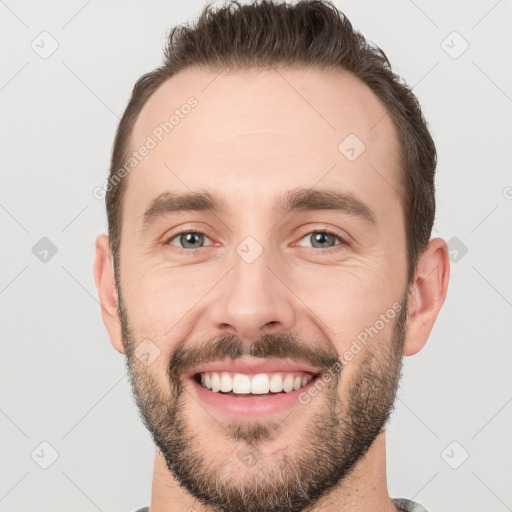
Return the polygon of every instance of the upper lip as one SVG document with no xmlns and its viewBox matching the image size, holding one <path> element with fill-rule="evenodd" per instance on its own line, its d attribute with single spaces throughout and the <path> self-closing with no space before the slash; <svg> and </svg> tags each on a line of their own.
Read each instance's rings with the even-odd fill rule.
<svg viewBox="0 0 512 512">
<path fill-rule="evenodd" d="M 209 363 L 199 365 L 191 370 L 186 376 L 190 378 L 198 373 L 211 372 L 219 372 L 223 371 L 246 374 L 281 372 L 291 373 L 296 372 L 307 372 L 312 374 L 316 374 L 320 372 L 320 368 L 287 360 L 277 359 L 271 359 L 263 360 L 259 359 L 229 359 L 219 360 Z"/>
</svg>

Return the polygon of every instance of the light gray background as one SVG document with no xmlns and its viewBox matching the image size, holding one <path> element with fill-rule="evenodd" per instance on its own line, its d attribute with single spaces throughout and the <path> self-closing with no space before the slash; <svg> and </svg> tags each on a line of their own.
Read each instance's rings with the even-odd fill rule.
<svg viewBox="0 0 512 512">
<path fill-rule="evenodd" d="M 198 15 L 203 1 L 48 2 L 0 0 L 0 94 L 1 122 L 0 253 L 0 511 L 130 512 L 150 501 L 153 450 L 151 440 L 140 421 L 125 377 L 124 360 L 111 346 L 101 319 L 92 272 L 94 237 L 107 229 L 103 202 L 94 198 L 91 191 L 106 179 L 115 128 L 137 77 L 159 65 L 167 28 Z M 512 511 L 512 335 L 512 172 L 512 69 L 512 1 L 401 1 L 336 1 L 365 36 L 383 48 L 397 71 L 413 86 L 431 126 L 439 154 L 436 232 L 456 248 L 447 300 L 427 345 L 419 354 L 405 359 L 405 374 L 388 432 L 389 489 L 392 497 L 412 497 L 434 512 Z M 42 237 L 48 237 L 57 247 L 58 253 L 42 263 L 31 250 Z M 49 37 L 38 35 L 46 30 L 60 45 L 50 57 L 42 59 L 30 45 L 51 49 Z M 45 470 L 39 466 L 51 463 L 54 449 L 59 457 Z M 470 47 L 460 56 L 466 40 Z"/>
</svg>

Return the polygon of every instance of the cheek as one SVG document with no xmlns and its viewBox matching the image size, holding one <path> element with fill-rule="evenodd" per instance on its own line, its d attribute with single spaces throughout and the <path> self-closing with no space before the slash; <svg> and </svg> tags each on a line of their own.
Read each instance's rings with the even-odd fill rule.
<svg viewBox="0 0 512 512">
<path fill-rule="evenodd" d="M 375 268 L 367 261 L 358 261 L 354 260 L 342 267 L 332 268 L 325 266 L 319 266 L 311 267 L 311 271 L 304 270 L 300 272 L 300 277 L 294 277 L 291 287 L 310 312 L 310 318 L 324 329 L 326 337 L 336 341 L 338 352 L 342 351 L 348 343 L 366 328 L 374 325 L 385 312 L 393 307 L 400 295 L 401 290 L 397 281 L 393 283 L 391 277 L 386 276 L 382 271 Z"/>
<path fill-rule="evenodd" d="M 149 269 L 132 273 L 132 279 L 126 278 L 123 283 L 123 301 L 127 304 L 130 326 L 136 335 L 136 341 L 147 337 L 154 341 L 168 361 L 180 340 L 190 331 L 190 320 L 203 306 L 202 299 L 205 298 L 218 280 L 218 272 L 199 272 L 191 267 L 178 269 L 161 268 L 157 265 Z"/>
<path fill-rule="evenodd" d="M 355 264 L 336 270 L 330 269 L 316 270 L 311 277 L 302 272 L 301 279 L 296 281 L 294 289 L 306 305 L 308 310 L 305 314 L 322 329 L 324 335 L 332 344 L 338 355 L 343 371 L 338 391 L 341 394 L 346 393 L 347 385 L 358 380 L 362 366 L 374 355 L 376 364 L 389 351 L 394 325 L 401 309 L 402 296 L 399 282 L 385 277 L 382 272 L 371 270 L 371 265 L 359 265 Z"/>
</svg>

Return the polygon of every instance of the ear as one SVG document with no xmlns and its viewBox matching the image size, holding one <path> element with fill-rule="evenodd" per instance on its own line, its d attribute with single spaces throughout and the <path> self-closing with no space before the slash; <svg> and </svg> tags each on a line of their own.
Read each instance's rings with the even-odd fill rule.
<svg viewBox="0 0 512 512">
<path fill-rule="evenodd" d="M 112 344 L 118 352 L 124 353 L 121 325 L 118 313 L 118 296 L 116 287 L 112 260 L 110 251 L 108 235 L 103 234 L 96 237 L 95 250 L 95 259 L 93 268 L 95 281 L 100 301 L 102 318 L 109 335 Z"/>
<path fill-rule="evenodd" d="M 413 355 L 422 349 L 428 338 L 445 299 L 449 282 L 450 266 L 449 255 L 446 242 L 440 238 L 431 239 L 429 244 L 419 259 L 417 269 L 409 290 L 407 338 L 404 344 L 403 354 L 407 356 Z"/>
</svg>

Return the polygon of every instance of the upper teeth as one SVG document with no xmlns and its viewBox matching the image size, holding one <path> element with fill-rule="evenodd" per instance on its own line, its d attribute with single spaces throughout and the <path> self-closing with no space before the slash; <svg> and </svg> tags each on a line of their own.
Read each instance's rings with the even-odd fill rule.
<svg viewBox="0 0 512 512">
<path fill-rule="evenodd" d="M 304 387 L 313 377 L 308 375 L 294 373 L 282 374 L 277 373 L 273 374 L 262 373 L 251 376 L 239 373 L 231 374 L 227 372 L 205 372 L 200 374 L 202 386 L 207 388 L 214 392 L 232 392 L 238 394 L 266 394 L 270 392 L 279 392 L 283 391 L 288 392 Z"/>
</svg>

